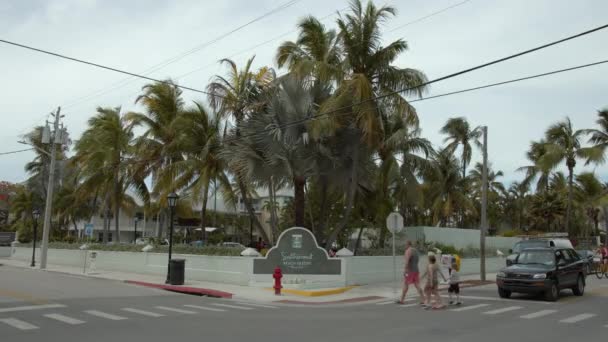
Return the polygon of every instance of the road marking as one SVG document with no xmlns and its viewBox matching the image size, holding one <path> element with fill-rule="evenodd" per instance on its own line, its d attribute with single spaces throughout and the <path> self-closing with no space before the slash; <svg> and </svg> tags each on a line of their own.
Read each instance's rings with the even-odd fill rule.
<svg viewBox="0 0 608 342">
<path fill-rule="evenodd" d="M 47 309 L 62 308 L 66 307 L 66 305 L 58 304 L 48 304 L 46 305 L 41 305 L 23 306 L 8 308 L 0 308 L 0 313 L 12 312 L 21 311 L 27 311 L 38 310 Z"/>
<path fill-rule="evenodd" d="M 520 317 L 520 318 L 525 319 L 532 319 L 541 317 L 549 315 L 557 312 L 557 310 L 542 310 L 537 312 L 536 312 L 521 316 Z"/>
<path fill-rule="evenodd" d="M 243 302 L 237 302 L 237 304 L 247 305 L 250 306 L 264 308 L 274 309 L 278 309 L 278 307 L 274 306 L 258 304 Z"/>
<path fill-rule="evenodd" d="M 376 303 L 376 305 L 384 305 L 393 304 L 397 304 L 396 300 L 390 300 L 392 301 L 388 301 Z M 417 298 L 412 297 L 404 299 L 404 302 L 412 301 L 416 299 Z"/>
<path fill-rule="evenodd" d="M 520 299 L 515 298 L 507 299 L 498 298 L 494 297 L 472 296 L 465 296 L 461 295 L 460 298 L 463 299 L 482 300 L 486 301 L 505 302 L 521 302 L 537 304 L 549 305 L 553 305 L 557 304 L 555 302 L 533 301 L 524 298 Z M 449 298 L 449 295 L 443 295 L 440 297 L 445 298 Z"/>
<path fill-rule="evenodd" d="M 161 317 L 165 316 L 165 315 L 158 313 L 147 311 L 131 308 L 124 308 L 121 310 L 125 311 L 142 315 L 152 317 Z"/>
<path fill-rule="evenodd" d="M 518 306 L 512 306 L 510 307 L 509 307 L 493 310 L 485 312 L 482 314 L 491 315 L 495 315 L 512 311 L 521 309 L 524 307 Z"/>
<path fill-rule="evenodd" d="M 587 313 L 583 314 L 580 314 L 566 319 L 560 320 L 560 323 L 575 323 L 591 318 L 596 316 L 596 314 L 592 314 Z"/>
<path fill-rule="evenodd" d="M 38 329 L 38 327 L 29 323 L 16 319 L 12 318 L 9 318 L 5 319 L 0 319 L 0 322 L 4 323 L 18 329 L 23 330 L 29 330 Z"/>
<path fill-rule="evenodd" d="M 472 310 L 488 306 L 491 304 L 476 304 L 478 305 L 467 306 L 455 309 L 451 309 L 450 311 L 458 312 Z"/>
<path fill-rule="evenodd" d="M 128 318 L 120 316 L 110 314 L 95 310 L 86 310 L 85 313 L 102 318 L 108 319 L 111 320 L 124 320 Z"/>
<path fill-rule="evenodd" d="M 156 306 L 157 309 L 165 310 L 167 311 L 179 313 L 184 314 L 195 314 L 198 312 L 193 311 L 180 309 L 176 308 L 167 307 L 163 306 Z"/>
<path fill-rule="evenodd" d="M 29 302 L 33 304 L 47 304 L 48 302 L 47 300 L 39 298 L 34 297 L 26 293 L 23 293 L 1 289 L 0 290 L 0 296 L 4 296 L 13 298 Z"/>
<path fill-rule="evenodd" d="M 205 310 L 209 311 L 220 312 L 224 312 L 227 310 L 217 308 L 213 308 L 196 305 L 183 305 L 186 307 L 197 309 Z"/>
<path fill-rule="evenodd" d="M 253 308 L 241 306 L 234 305 L 222 304 L 216 303 L 211 304 L 211 305 L 223 307 L 236 309 L 243 310 L 253 310 Z"/>
<path fill-rule="evenodd" d="M 86 322 L 81 320 L 59 314 L 45 314 L 44 316 L 48 318 L 63 322 L 69 324 L 73 325 L 82 324 Z"/>
</svg>

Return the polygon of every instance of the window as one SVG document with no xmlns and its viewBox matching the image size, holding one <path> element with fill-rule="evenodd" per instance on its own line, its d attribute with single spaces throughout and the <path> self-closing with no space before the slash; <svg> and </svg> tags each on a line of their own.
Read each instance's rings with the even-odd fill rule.
<svg viewBox="0 0 608 342">
<path fill-rule="evenodd" d="M 570 250 L 565 250 L 565 252 L 569 255 L 572 262 L 580 260 L 580 258 L 578 254 L 573 250 L 572 250 L 568 249 Z"/>
</svg>

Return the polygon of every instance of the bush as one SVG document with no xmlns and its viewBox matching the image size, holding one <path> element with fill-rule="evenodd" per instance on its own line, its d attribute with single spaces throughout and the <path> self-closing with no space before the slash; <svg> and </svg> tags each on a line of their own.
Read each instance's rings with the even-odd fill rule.
<svg viewBox="0 0 608 342">
<path fill-rule="evenodd" d="M 519 235 L 523 235 L 525 234 L 521 231 L 517 229 L 513 229 L 503 232 L 502 235 L 504 237 L 514 237 Z"/>
<path fill-rule="evenodd" d="M 237 248 L 209 246 L 203 247 L 197 247 L 185 245 L 173 245 L 173 253 L 178 254 L 208 255 L 219 256 L 239 256 L 242 250 Z M 130 252 L 141 252 L 143 245 L 125 244 L 109 244 L 107 245 L 95 243 L 88 243 L 89 246 L 88 250 L 105 251 Z M 76 243 L 60 242 L 49 242 L 49 248 L 54 249 L 64 249 L 77 250 L 85 241 L 81 241 Z M 152 251 L 156 253 L 168 253 L 168 246 L 164 245 L 162 246 L 156 245 Z M 31 246 L 31 244 L 23 244 L 24 247 Z"/>
</svg>

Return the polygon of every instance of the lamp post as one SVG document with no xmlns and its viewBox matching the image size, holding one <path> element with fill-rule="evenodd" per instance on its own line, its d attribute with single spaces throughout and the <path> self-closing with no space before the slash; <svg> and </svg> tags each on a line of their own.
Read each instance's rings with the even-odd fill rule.
<svg viewBox="0 0 608 342">
<path fill-rule="evenodd" d="M 31 267 L 35 267 L 35 252 L 36 248 L 37 232 L 37 227 L 38 221 L 40 217 L 40 213 L 38 209 L 34 209 L 32 212 L 33 222 L 33 247 L 32 254 Z"/>
<path fill-rule="evenodd" d="M 168 195 L 167 199 L 170 210 L 170 224 L 169 241 L 169 245 L 168 264 L 167 273 L 166 284 L 170 284 L 170 266 L 172 255 L 172 242 L 174 226 L 173 219 L 174 215 L 174 211 L 179 197 L 176 193 L 172 192 L 172 193 Z"/>
<path fill-rule="evenodd" d="M 139 220 L 137 216 L 137 214 L 134 219 L 134 244 L 136 244 L 137 236 L 137 228 L 138 220 Z"/>
</svg>

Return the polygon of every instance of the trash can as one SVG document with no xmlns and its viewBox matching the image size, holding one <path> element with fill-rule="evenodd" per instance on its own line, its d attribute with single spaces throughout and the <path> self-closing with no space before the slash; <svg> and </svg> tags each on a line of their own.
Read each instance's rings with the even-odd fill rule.
<svg viewBox="0 0 608 342">
<path fill-rule="evenodd" d="M 184 284 L 185 264 L 185 259 L 171 259 L 170 262 L 170 284 L 173 285 L 182 285 Z"/>
</svg>

